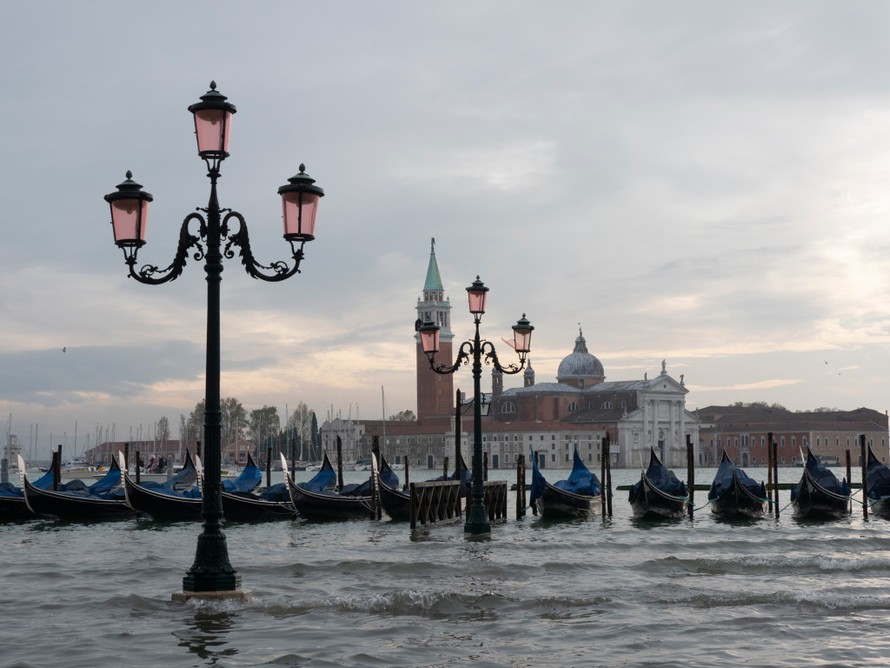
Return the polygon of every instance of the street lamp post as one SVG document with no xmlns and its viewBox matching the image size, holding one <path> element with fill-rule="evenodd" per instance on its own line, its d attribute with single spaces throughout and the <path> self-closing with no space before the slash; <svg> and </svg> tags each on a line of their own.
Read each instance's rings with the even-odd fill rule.
<svg viewBox="0 0 890 668">
<path fill-rule="evenodd" d="M 104 196 L 110 206 L 115 243 L 123 250 L 130 277 L 148 285 L 160 285 L 180 277 L 190 255 L 196 261 L 204 260 L 207 284 L 205 403 L 204 430 L 205 451 L 202 513 L 203 529 L 198 538 L 195 559 L 183 580 L 183 593 L 173 595 L 178 599 L 204 595 L 216 597 L 241 596 L 241 577 L 230 564 L 225 536 L 222 530 L 221 471 L 220 346 L 220 286 L 223 258 L 233 259 L 236 247 L 246 272 L 254 278 L 278 283 L 300 272 L 304 243 L 314 239 L 318 203 L 324 193 L 300 164 L 300 172 L 278 189 L 282 201 L 284 238 L 289 242 L 293 261 L 274 261 L 268 265 L 258 264 L 251 251 L 248 230 L 244 217 L 236 211 L 220 208 L 217 196 L 217 182 L 222 161 L 227 157 L 232 116 L 237 110 L 216 88 L 215 82 L 211 82 L 209 91 L 187 109 L 193 114 L 199 155 L 206 163 L 211 185 L 208 206 L 186 216 L 181 225 L 178 246 L 173 262 L 163 269 L 147 264 L 137 268 L 137 252 L 145 244 L 148 206 L 154 197 L 134 181 L 130 171 L 115 192 Z M 230 221 L 238 221 L 237 230 L 230 230 Z"/>
<path fill-rule="evenodd" d="M 462 418 L 466 408 L 475 407 L 475 398 L 471 401 L 464 402 L 461 390 L 456 390 L 454 425 L 455 423 L 455 468 L 454 479 L 461 480 L 463 485 L 461 462 L 462 448 L 461 444 L 462 424 Z M 491 398 L 483 393 L 482 400 L 481 415 L 484 417 L 489 415 L 491 404 Z"/>
<path fill-rule="evenodd" d="M 530 348 L 531 335 L 534 328 L 524 316 L 512 327 L 514 334 L 513 348 L 519 356 L 519 365 L 514 364 L 504 367 L 499 362 L 494 345 L 489 341 L 480 339 L 481 316 L 485 313 L 486 294 L 489 290 L 478 277 L 467 289 L 470 313 L 474 316 L 475 334 L 473 339 L 463 342 L 453 365 L 435 364 L 435 355 L 439 349 L 439 326 L 431 322 L 425 322 L 419 328 L 422 349 L 429 359 L 431 369 L 438 374 L 453 374 L 463 364 L 469 364 L 471 357 L 474 383 L 474 445 L 472 467 L 473 490 L 471 503 L 465 523 L 465 534 L 476 535 L 490 534 L 491 529 L 484 501 L 484 493 L 482 455 L 482 427 L 481 422 L 482 406 L 480 382 L 483 356 L 486 362 L 505 374 L 516 374 L 524 368 Z"/>
</svg>

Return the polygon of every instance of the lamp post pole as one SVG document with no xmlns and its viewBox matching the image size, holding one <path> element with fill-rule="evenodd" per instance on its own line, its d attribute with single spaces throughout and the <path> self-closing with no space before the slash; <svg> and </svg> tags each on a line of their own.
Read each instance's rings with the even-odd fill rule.
<svg viewBox="0 0 890 668">
<path fill-rule="evenodd" d="M 204 259 L 207 287 L 204 443 L 204 478 L 202 490 L 202 532 L 198 538 L 194 563 L 183 579 L 183 591 L 174 595 L 174 599 L 183 600 L 196 596 L 211 597 L 243 596 L 240 576 L 230 563 L 225 536 L 221 529 L 223 514 L 221 494 L 220 309 L 220 286 L 224 258 L 234 258 L 236 246 L 246 272 L 254 278 L 276 283 L 299 273 L 305 242 L 313 240 L 318 201 L 325 194 L 306 173 L 302 164 L 299 173 L 278 189 L 282 199 L 284 238 L 290 243 L 293 262 L 275 261 L 268 265 L 259 264 L 252 254 L 246 222 L 239 212 L 220 208 L 217 191 L 221 162 L 227 157 L 231 119 L 236 110 L 211 82 L 210 90 L 188 109 L 194 116 L 199 155 L 206 163 L 211 184 L 210 197 L 203 216 L 198 213 L 188 214 L 181 225 L 178 248 L 172 264 L 163 269 L 150 265 L 136 266 L 138 251 L 144 244 L 149 204 L 154 197 L 131 179 L 132 174 L 104 199 L 110 204 L 115 242 L 123 251 L 130 277 L 148 285 L 159 285 L 176 279 L 182 272 L 190 255 L 197 261 Z M 230 231 L 230 220 L 238 221 L 237 231 Z M 197 223 L 197 234 L 190 231 L 191 223 Z"/>
<path fill-rule="evenodd" d="M 453 365 L 435 364 L 435 356 L 439 348 L 439 326 L 431 322 L 425 322 L 419 328 L 422 349 L 429 359 L 431 369 L 438 374 L 454 374 L 462 364 L 469 364 L 471 357 L 474 386 L 474 444 L 472 464 L 472 497 L 465 524 L 465 535 L 481 536 L 490 534 L 491 529 L 484 501 L 484 492 L 482 450 L 482 410 L 481 379 L 482 359 L 504 373 L 513 375 L 523 369 L 530 349 L 531 334 L 534 328 L 524 316 L 513 326 L 514 338 L 513 348 L 519 356 L 519 365 L 514 364 L 504 367 L 499 361 L 493 344 L 480 338 L 481 317 L 485 311 L 485 303 L 488 290 L 477 275 L 476 280 L 467 288 L 470 312 L 474 318 L 475 331 L 473 339 L 462 343 L 457 357 Z"/>
</svg>

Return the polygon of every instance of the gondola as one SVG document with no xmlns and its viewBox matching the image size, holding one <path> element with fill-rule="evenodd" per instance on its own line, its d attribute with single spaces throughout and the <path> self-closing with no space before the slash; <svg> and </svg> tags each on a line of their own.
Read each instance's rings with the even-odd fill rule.
<svg viewBox="0 0 890 668">
<path fill-rule="evenodd" d="M 673 472 L 663 465 L 653 450 L 650 450 L 650 461 L 646 470 L 641 473 L 641 479 L 630 487 L 629 498 L 634 517 L 640 519 L 669 518 L 678 518 L 683 516 L 687 513 L 689 496 L 686 484 L 678 479 Z"/>
<path fill-rule="evenodd" d="M 29 509 L 25 501 L 23 486 L 16 486 L 11 483 L 0 483 L 0 521 L 19 520 L 31 519 L 35 517 L 34 513 Z M 51 469 L 32 484 L 39 489 L 52 489 L 55 472 Z M 20 468 L 20 479 L 24 474 L 24 470 Z"/>
<path fill-rule="evenodd" d="M 596 476 L 587 469 L 575 447 L 572 470 L 567 479 L 558 481 L 552 484 L 548 482 L 540 471 L 535 453 L 531 451 L 532 469 L 532 481 L 530 492 L 529 505 L 545 519 L 572 518 L 587 517 L 601 510 L 602 496 L 602 485 Z"/>
<path fill-rule="evenodd" d="M 121 470 L 115 461 L 112 465 L 102 479 L 89 486 L 78 479 L 62 485 L 56 490 L 39 488 L 28 481 L 27 476 L 23 474 L 23 489 L 26 505 L 34 514 L 55 517 L 66 520 L 91 520 L 133 517 L 134 512 L 120 493 Z M 24 471 L 24 462 L 19 454 L 19 469 Z"/>
<path fill-rule="evenodd" d="M 378 486 L 380 503 L 383 509 L 390 518 L 395 521 L 410 521 L 411 503 L 410 493 L 404 488 L 398 488 L 398 477 L 392 470 L 385 458 L 381 457 L 380 473 Z M 429 482 L 448 480 L 461 480 L 460 496 L 465 497 L 470 478 L 470 472 L 461 456 L 457 471 L 446 478 L 444 475 L 429 480 Z M 395 478 L 395 486 L 387 484 Z"/>
<path fill-rule="evenodd" d="M 138 513 L 151 516 L 154 520 L 167 521 L 178 521 L 200 519 L 202 507 L 200 485 L 200 470 L 188 450 L 182 470 L 165 483 L 158 483 L 146 481 L 137 483 L 128 473 L 123 474 L 126 503 Z M 181 489 L 185 483 L 187 488 Z M 123 460 L 123 454 L 118 455 Z"/>
<path fill-rule="evenodd" d="M 260 492 L 255 491 L 262 479 L 262 473 L 248 452 L 247 464 L 236 480 L 223 480 L 222 498 L 223 514 L 227 521 L 255 521 L 281 519 L 288 519 L 294 517 L 296 511 L 290 500 L 286 484 L 280 483 L 268 487 Z"/>
<path fill-rule="evenodd" d="M 187 453 L 186 462 L 178 476 L 190 471 L 197 484 L 186 490 L 177 490 L 177 482 L 136 484 L 129 476 L 125 476 L 125 486 L 128 503 L 140 512 L 160 521 L 183 521 L 201 519 L 203 509 L 203 501 L 200 481 L 200 465 Z M 284 485 L 273 486 L 259 494 L 253 492 L 262 479 L 262 474 L 249 453 L 247 464 L 236 480 L 222 480 L 221 498 L 223 515 L 227 521 L 254 521 L 291 518 L 296 512 L 287 497 Z"/>
<path fill-rule="evenodd" d="M 373 518 L 373 506 L 371 492 L 373 475 L 364 483 L 344 485 L 342 489 L 334 491 L 333 486 L 336 475 L 326 452 L 322 468 L 309 482 L 295 483 L 285 468 L 285 475 L 292 503 L 301 517 L 315 521 L 330 521 Z M 387 478 L 387 485 L 398 488 L 398 479 L 390 469 Z"/>
<path fill-rule="evenodd" d="M 764 513 L 765 503 L 767 499 L 764 482 L 758 483 L 735 465 L 724 450 L 721 461 L 708 493 L 708 497 L 712 514 L 718 517 L 727 519 L 742 518 L 754 518 L 761 517 Z"/>
<path fill-rule="evenodd" d="M 791 502 L 794 509 L 794 515 L 799 518 L 836 518 L 850 513 L 851 490 L 846 478 L 841 481 L 807 448 L 805 467 L 798 485 L 791 490 Z"/>
<path fill-rule="evenodd" d="M 886 519 L 890 519 L 890 468 L 880 462 L 869 447 L 868 451 L 866 473 L 866 479 L 869 504 L 873 513 Z"/>
</svg>

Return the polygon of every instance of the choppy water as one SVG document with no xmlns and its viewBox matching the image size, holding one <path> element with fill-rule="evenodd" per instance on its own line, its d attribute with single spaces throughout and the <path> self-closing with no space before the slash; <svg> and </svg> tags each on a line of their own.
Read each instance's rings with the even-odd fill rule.
<svg viewBox="0 0 890 668">
<path fill-rule="evenodd" d="M 0 526 L 4 556 L 0 579 L 4 600 L 0 621 L 0 666 L 463 666 L 882 666 L 890 663 L 890 522 L 863 518 L 858 508 L 848 520 L 800 524 L 786 509 L 781 518 L 738 524 L 719 523 L 704 509 L 691 520 L 644 525 L 633 522 L 624 492 L 616 492 L 613 519 L 549 524 L 531 516 L 494 526 L 491 540 L 466 540 L 461 524 L 432 528 L 412 535 L 406 524 L 366 521 L 323 525 L 296 521 L 226 526 L 230 558 L 253 597 L 247 602 L 173 603 L 170 599 L 192 561 L 200 524 L 160 524 L 145 520 L 74 524 L 40 520 Z M 615 485 L 636 480 L 636 471 L 614 471 Z M 801 470 L 782 470 L 782 479 L 797 480 Z M 695 479 L 710 482 L 713 470 L 701 470 Z M 700 505 L 707 493 L 696 493 Z"/>
</svg>

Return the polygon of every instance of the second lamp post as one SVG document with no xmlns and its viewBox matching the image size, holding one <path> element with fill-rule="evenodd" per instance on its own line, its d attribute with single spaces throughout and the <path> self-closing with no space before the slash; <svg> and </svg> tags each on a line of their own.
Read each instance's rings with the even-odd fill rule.
<svg viewBox="0 0 890 668">
<path fill-rule="evenodd" d="M 534 328 L 524 316 L 513 326 L 514 337 L 513 348 L 519 356 L 519 365 L 514 364 L 504 367 L 499 362 L 494 345 L 489 341 L 480 338 L 481 317 L 485 311 L 486 294 L 489 290 L 478 277 L 467 289 L 470 313 L 474 316 L 475 330 L 474 338 L 461 344 L 454 364 L 435 364 L 435 356 L 439 349 L 439 326 L 432 322 L 424 322 L 419 329 L 422 349 L 429 359 L 431 369 L 438 374 L 453 374 L 463 364 L 472 364 L 474 387 L 474 444 L 472 464 L 472 500 L 466 516 L 465 534 L 482 535 L 490 534 L 491 528 L 484 500 L 484 492 L 482 456 L 482 397 L 480 385 L 483 356 L 487 365 L 491 364 L 498 370 L 507 374 L 515 374 L 523 369 L 530 349 L 531 334 Z"/>
</svg>

